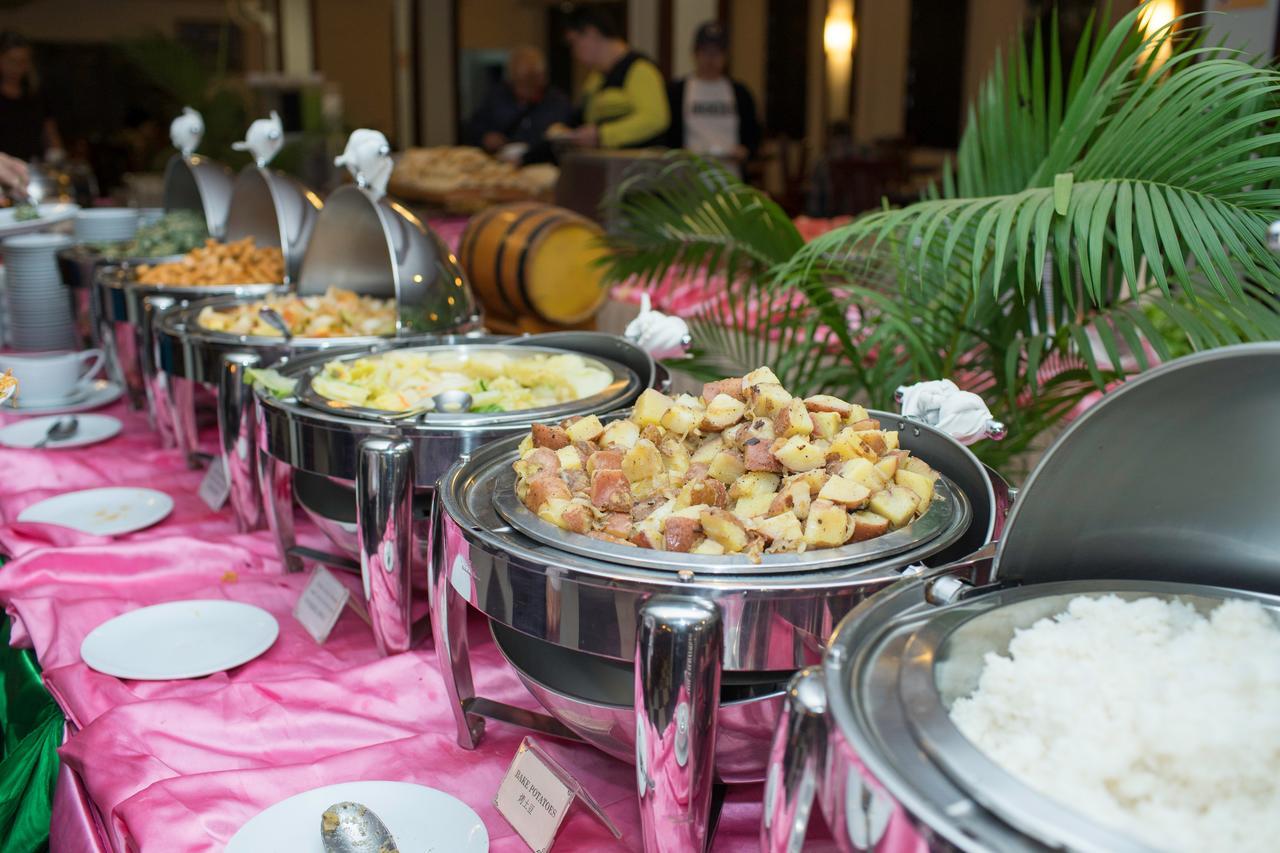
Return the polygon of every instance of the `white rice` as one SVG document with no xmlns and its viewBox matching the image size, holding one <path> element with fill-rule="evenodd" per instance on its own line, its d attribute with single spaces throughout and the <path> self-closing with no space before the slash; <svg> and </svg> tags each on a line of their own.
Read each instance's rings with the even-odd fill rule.
<svg viewBox="0 0 1280 853">
<path fill-rule="evenodd" d="M 1239 600 L 1223 603 L 1206 618 L 1187 605 L 1150 597 L 1127 602 L 1115 596 L 1072 599 L 1066 612 L 1017 632 L 1006 656 L 988 653 L 976 692 L 954 703 L 950 716 L 961 731 L 996 762 L 1029 785 L 1084 814 L 1160 849 L 1174 851 L 1274 851 L 1280 848 L 1280 627 L 1261 605 Z"/>
</svg>

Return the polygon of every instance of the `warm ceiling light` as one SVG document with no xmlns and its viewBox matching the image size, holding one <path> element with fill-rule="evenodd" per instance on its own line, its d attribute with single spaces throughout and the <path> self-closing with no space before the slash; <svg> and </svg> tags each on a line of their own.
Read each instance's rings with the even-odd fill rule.
<svg viewBox="0 0 1280 853">
<path fill-rule="evenodd" d="M 825 52 L 835 54 L 847 54 L 852 50 L 854 37 L 852 21 L 845 19 L 833 17 L 829 17 L 825 20 L 823 35 Z"/>
<path fill-rule="evenodd" d="M 1140 27 L 1144 35 L 1149 35 L 1169 25 L 1177 16 L 1177 5 L 1175 0 L 1152 0 L 1141 15 L 1140 20 Z"/>
</svg>

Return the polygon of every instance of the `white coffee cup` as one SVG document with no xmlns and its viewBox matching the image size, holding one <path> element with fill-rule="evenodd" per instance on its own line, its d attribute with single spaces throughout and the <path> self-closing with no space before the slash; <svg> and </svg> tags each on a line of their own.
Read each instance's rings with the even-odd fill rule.
<svg viewBox="0 0 1280 853">
<path fill-rule="evenodd" d="M 32 355 L 0 354 L 0 371 L 10 370 L 19 383 L 16 398 L 19 404 L 38 405 L 55 403 L 70 399 L 88 392 L 95 376 L 104 364 L 104 353 L 99 348 L 78 352 Z"/>
</svg>

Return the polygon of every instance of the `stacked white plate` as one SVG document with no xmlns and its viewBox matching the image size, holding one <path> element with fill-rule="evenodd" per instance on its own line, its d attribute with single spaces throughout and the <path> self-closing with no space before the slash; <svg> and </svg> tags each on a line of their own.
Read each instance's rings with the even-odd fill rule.
<svg viewBox="0 0 1280 853">
<path fill-rule="evenodd" d="M 78 350 L 78 344 L 71 292 L 61 281 L 56 261 L 56 251 L 72 244 L 70 236 L 47 233 L 35 233 L 6 238 L 2 244 L 5 266 L 5 296 L 9 347 L 19 351 Z"/>
<path fill-rule="evenodd" d="M 111 243 L 128 241 L 134 238 L 140 222 L 140 211 L 134 208 L 92 208 L 82 210 L 76 215 L 74 232 L 76 241 L 83 243 Z"/>
</svg>

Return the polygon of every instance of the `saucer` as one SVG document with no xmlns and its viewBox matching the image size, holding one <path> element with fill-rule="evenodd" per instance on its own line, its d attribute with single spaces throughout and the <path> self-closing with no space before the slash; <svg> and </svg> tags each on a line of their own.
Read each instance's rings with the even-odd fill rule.
<svg viewBox="0 0 1280 853">
<path fill-rule="evenodd" d="M 12 412 L 19 415 L 52 414 L 67 414 L 91 411 L 114 402 L 123 395 L 124 389 L 119 383 L 104 379 L 99 379 L 94 382 L 85 396 L 71 401 L 46 402 L 39 405 L 22 405 L 19 390 L 18 404 L 12 407 Z"/>
<path fill-rule="evenodd" d="M 78 429 L 71 437 L 63 440 L 49 440 L 44 445 L 44 449 L 56 449 L 84 447 L 113 438 L 122 431 L 122 422 L 116 418 L 104 415 L 84 414 L 79 417 Z M 31 449 L 46 437 L 48 431 L 61 416 L 50 415 L 16 421 L 0 429 L 0 444 L 14 449 Z"/>
</svg>

